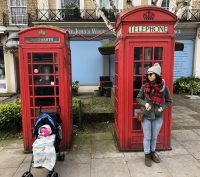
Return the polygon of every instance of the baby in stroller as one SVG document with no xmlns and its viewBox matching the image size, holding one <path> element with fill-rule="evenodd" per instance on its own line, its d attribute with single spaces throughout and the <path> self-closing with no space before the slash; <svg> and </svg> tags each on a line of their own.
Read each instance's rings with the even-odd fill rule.
<svg viewBox="0 0 200 177">
<path fill-rule="evenodd" d="M 58 173 L 54 171 L 54 167 L 56 162 L 56 158 L 61 161 L 64 161 L 64 154 L 61 154 L 59 149 L 59 145 L 62 138 L 62 132 L 60 124 L 62 123 L 62 121 L 59 114 L 54 112 L 50 113 L 43 113 L 39 116 L 34 128 L 33 134 L 35 135 L 36 139 L 33 144 L 33 151 L 31 164 L 28 172 L 26 172 L 21 176 L 24 177 L 34 177 L 31 173 L 31 166 L 36 167 L 44 167 L 49 170 L 47 177 L 58 177 Z M 58 156 L 55 155 L 58 151 Z"/>
</svg>

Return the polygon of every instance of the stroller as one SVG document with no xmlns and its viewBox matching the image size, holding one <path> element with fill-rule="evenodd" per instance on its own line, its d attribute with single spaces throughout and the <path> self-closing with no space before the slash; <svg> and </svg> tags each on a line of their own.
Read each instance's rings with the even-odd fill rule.
<svg viewBox="0 0 200 177">
<path fill-rule="evenodd" d="M 53 144 L 55 148 L 54 152 L 58 153 L 57 154 L 57 160 L 60 161 L 64 161 L 65 155 L 60 153 L 59 145 L 61 141 L 62 137 L 62 133 L 61 126 L 62 121 L 59 114 L 55 112 L 50 112 L 52 113 L 41 113 L 39 116 L 34 128 L 33 133 L 36 139 L 35 141 L 40 138 L 39 132 L 41 128 L 41 127 L 46 126 L 50 126 L 51 130 L 51 135 L 55 136 L 54 137 L 54 142 Z M 32 154 L 32 158 L 31 163 L 29 169 L 30 170 L 26 172 L 21 176 L 24 177 L 33 177 L 33 175 L 31 173 L 31 169 L 32 165 L 34 162 L 34 154 Z M 52 169 L 53 170 L 50 170 L 47 176 L 48 177 L 58 177 L 58 173 L 54 171 L 54 165 Z"/>
</svg>

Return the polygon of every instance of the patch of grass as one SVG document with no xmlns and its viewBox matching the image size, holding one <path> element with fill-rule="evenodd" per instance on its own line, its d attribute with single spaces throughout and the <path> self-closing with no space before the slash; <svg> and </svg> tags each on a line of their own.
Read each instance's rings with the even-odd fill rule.
<svg viewBox="0 0 200 177">
<path fill-rule="evenodd" d="M 82 101 L 82 111 L 85 113 L 113 113 L 113 108 L 111 100 L 111 98 L 103 97 L 93 97 L 88 99 L 84 99 L 80 100 Z"/>
<path fill-rule="evenodd" d="M 114 131 L 114 123 L 109 121 L 105 121 L 107 122 L 99 122 L 83 123 L 81 127 L 77 127 L 75 126 L 73 130 L 74 132 L 74 134 L 85 133 L 97 133 L 112 132 Z"/>
</svg>

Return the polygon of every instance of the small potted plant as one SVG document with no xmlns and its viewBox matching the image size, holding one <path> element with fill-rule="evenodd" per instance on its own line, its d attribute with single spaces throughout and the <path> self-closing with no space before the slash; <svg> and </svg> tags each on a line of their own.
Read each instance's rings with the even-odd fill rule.
<svg viewBox="0 0 200 177">
<path fill-rule="evenodd" d="M 79 81 L 73 81 L 72 84 L 72 95 L 74 96 L 78 95 L 78 89 L 80 85 L 79 86 Z"/>
</svg>

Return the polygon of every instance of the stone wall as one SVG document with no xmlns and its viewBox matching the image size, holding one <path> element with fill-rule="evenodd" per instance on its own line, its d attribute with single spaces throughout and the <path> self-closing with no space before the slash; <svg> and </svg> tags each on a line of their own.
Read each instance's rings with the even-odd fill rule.
<svg viewBox="0 0 200 177">
<path fill-rule="evenodd" d="M 27 11 L 30 15 L 30 18 L 34 18 L 36 15 L 37 4 L 37 0 L 28 0 L 27 3 Z"/>
<path fill-rule="evenodd" d="M 193 0 L 192 3 L 192 8 L 195 9 L 200 9 L 200 1 L 198 0 Z"/>
<path fill-rule="evenodd" d="M 85 0 L 85 9 L 95 9 L 95 7 L 91 0 Z"/>
<path fill-rule="evenodd" d="M 9 1 L 6 0 L 0 0 L 0 5 L 1 3 L 0 8 L 0 25 L 3 25 L 3 13 L 9 14 L 8 13 L 8 6 L 7 2 Z"/>
</svg>

